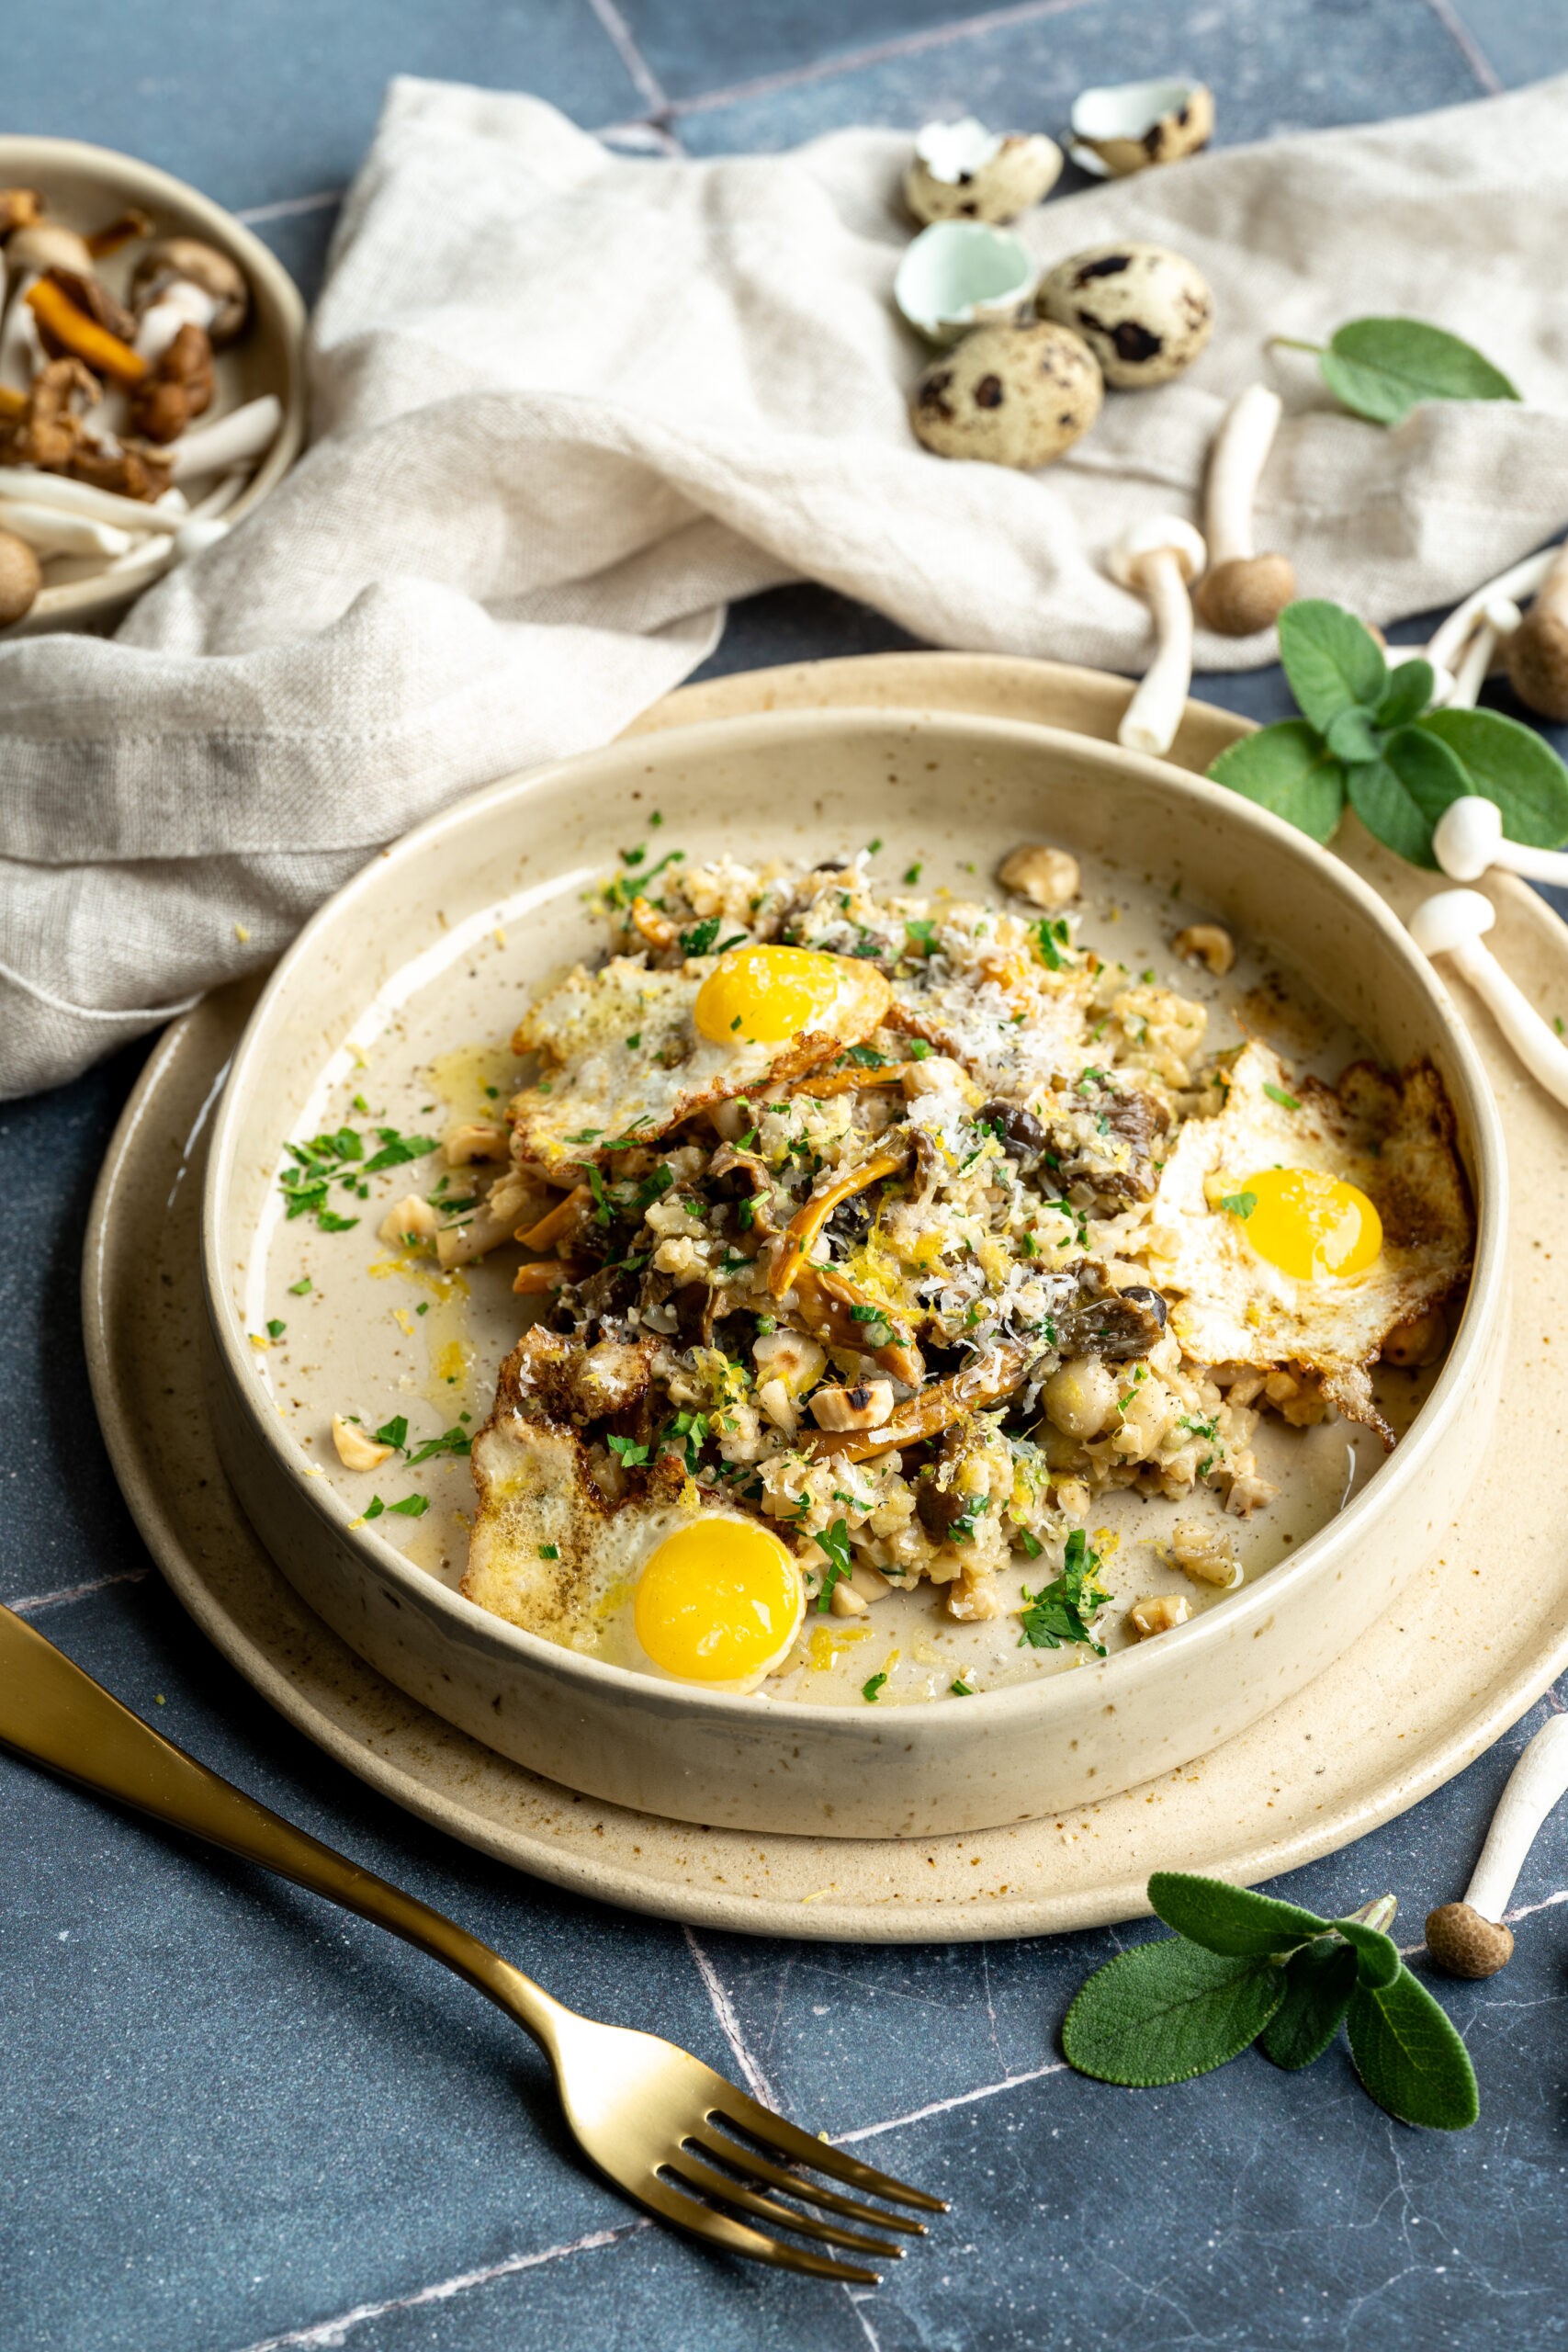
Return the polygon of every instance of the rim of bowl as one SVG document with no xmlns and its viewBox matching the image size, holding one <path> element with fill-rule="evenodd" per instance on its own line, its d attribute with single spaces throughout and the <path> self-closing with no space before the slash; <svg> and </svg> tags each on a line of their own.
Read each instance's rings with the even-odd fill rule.
<svg viewBox="0 0 1568 2352">
<path fill-rule="evenodd" d="M 47 198 L 50 169 L 102 177 L 112 201 L 141 198 L 150 208 L 182 211 L 242 266 L 251 284 L 256 313 L 252 332 L 261 327 L 264 306 L 274 314 L 270 324 L 282 354 L 287 386 L 282 423 L 272 445 L 227 514 L 231 521 L 244 516 L 274 489 L 298 458 L 303 444 L 307 408 L 303 350 L 307 314 L 303 298 L 278 257 L 233 214 L 189 184 L 142 160 L 90 142 L 42 136 L 0 133 L 0 184 L 42 185 Z M 140 594 L 167 569 L 167 550 L 119 571 L 70 582 L 45 590 L 14 633 L 23 635 L 113 612 Z"/>
<path fill-rule="evenodd" d="M 239 1320 L 221 1272 L 236 1252 L 220 1242 L 248 1061 L 261 1049 L 273 1007 L 325 933 L 355 915 L 388 871 L 415 859 L 447 830 L 512 804 L 560 777 L 633 762 L 641 769 L 692 744 L 851 736 L 885 740 L 889 730 L 931 729 L 983 745 L 1038 749 L 1042 739 L 1113 774 L 1131 772 L 1313 865 L 1371 922 L 1388 954 L 1414 978 L 1450 1052 L 1464 1100 L 1455 1105 L 1474 1151 L 1476 1246 L 1462 1316 L 1435 1385 L 1409 1430 L 1358 1495 L 1293 1553 L 1229 1600 L 1174 1631 L 1185 1661 L 1271 1613 L 1285 1591 L 1314 1577 L 1367 1521 L 1400 1505 L 1461 1403 L 1504 1305 L 1507 1172 L 1500 1117 L 1475 1046 L 1426 958 L 1385 902 L 1349 867 L 1259 805 L 1158 758 L 1045 725 L 945 711 L 841 707 L 750 714 L 632 738 L 500 779 L 445 808 L 373 858 L 315 912 L 271 974 L 232 1057 L 214 1125 L 201 1206 L 201 1265 L 208 1318 L 252 1432 L 303 1490 L 313 1511 L 415 1603 L 446 1616 L 470 1643 L 479 1634 L 536 1667 L 679 1717 L 697 1709 L 736 1726 L 818 1729 L 844 1736 L 886 1737 L 887 1719 L 863 1710 L 791 1700 L 733 1694 L 658 1679 L 568 1649 L 509 1623 L 428 1574 L 373 1530 L 351 1526 L 352 1509 L 324 1479 L 304 1477 L 300 1449 L 255 1399 Z M 991 1724 L 1047 1712 L 1066 1677 L 1053 1676 L 977 1695 Z M 1170 1641 L 1143 1643 L 1096 1664 L 1129 1701 L 1173 1653 Z M 976 1711 L 910 1702 L 895 1710 L 900 1736 L 914 1720 L 931 1726 L 921 1737 L 953 1737 Z"/>
</svg>

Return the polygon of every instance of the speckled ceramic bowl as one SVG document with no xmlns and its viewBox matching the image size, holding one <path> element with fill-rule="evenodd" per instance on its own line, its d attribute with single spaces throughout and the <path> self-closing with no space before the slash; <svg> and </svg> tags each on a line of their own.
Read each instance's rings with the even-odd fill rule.
<svg viewBox="0 0 1568 2352">
<path fill-rule="evenodd" d="M 1496 1112 L 1474 1050 L 1426 963 L 1379 899 L 1340 864 L 1249 803 L 1156 761 L 1042 727 L 967 718 L 841 711 L 774 714 L 648 737 L 491 787 L 438 817 L 376 860 L 317 916 L 274 975 L 236 1057 L 213 1138 L 203 1222 L 215 1419 L 222 1462 L 266 1545 L 310 1606 L 389 1679 L 477 1738 L 570 1787 L 651 1813 L 725 1826 L 859 1838 L 928 1835 L 1036 1817 L 1178 1768 L 1259 1718 L 1362 1638 L 1404 1578 L 1434 1552 L 1487 1450 L 1505 1346 L 1505 1160 Z M 653 808 L 694 854 L 815 855 L 880 834 L 893 858 L 920 854 L 930 881 L 967 868 L 984 876 L 1019 839 L 1049 838 L 1134 883 L 1180 886 L 1182 909 L 1213 913 L 1310 979 L 1339 1017 L 1391 1064 L 1430 1054 L 1453 1101 L 1479 1216 L 1478 1256 L 1465 1311 L 1433 1390 L 1395 1453 L 1321 1532 L 1190 1623 L 1134 1649 L 964 1702 L 852 1708 L 707 1694 L 567 1652 L 486 1614 L 370 1524 L 310 1449 L 333 1400 L 311 1393 L 312 1363 L 272 1373 L 264 1339 L 281 1140 L 312 1119 L 348 1068 L 374 1069 L 378 1037 L 446 974 L 473 976 L 494 942 L 493 1035 L 510 1030 L 525 987 L 596 942 L 581 894 L 649 824 Z M 335 1277 L 302 1354 L 361 1344 L 330 1327 L 365 1295 Z M 368 1382 L 387 1340 L 366 1337 L 356 1375 Z"/>
<path fill-rule="evenodd" d="M 45 198 L 48 218 L 86 234 L 134 206 L 151 216 L 155 234 L 194 236 L 227 254 L 246 277 L 253 293 L 252 316 L 241 337 L 215 356 L 216 392 L 203 425 L 264 393 L 276 396 L 284 415 L 277 435 L 225 515 L 232 524 L 251 511 L 283 477 L 299 454 L 305 432 L 304 304 L 288 272 L 265 244 L 224 209 L 173 175 L 131 157 L 76 141 L 37 137 L 0 136 L 0 187 L 36 187 Z M 105 558 L 50 558 L 44 586 L 27 616 L 3 637 L 100 626 L 113 618 L 169 566 L 168 541 L 108 563 Z M 134 243 L 100 266 L 105 283 L 118 290 L 142 246 Z"/>
</svg>

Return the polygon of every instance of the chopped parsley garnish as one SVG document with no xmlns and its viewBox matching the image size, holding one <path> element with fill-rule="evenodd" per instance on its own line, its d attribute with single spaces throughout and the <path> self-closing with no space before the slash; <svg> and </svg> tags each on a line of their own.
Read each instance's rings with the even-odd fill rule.
<svg viewBox="0 0 1568 2352">
<path fill-rule="evenodd" d="M 412 1494 L 388 1507 L 391 1513 L 415 1519 L 423 1517 L 430 1507 L 428 1498 L 420 1494 Z"/>
<path fill-rule="evenodd" d="M 936 927 L 934 921 L 930 919 L 905 919 L 905 931 L 908 940 L 924 950 L 928 954 L 933 951 L 935 945 Z"/>
<path fill-rule="evenodd" d="M 709 1419 L 702 1414 L 681 1411 L 660 1432 L 659 1443 L 661 1451 L 671 1451 L 682 1454 L 688 1473 L 694 1473 L 698 1465 L 702 1450 L 710 1433 Z"/>
<path fill-rule="evenodd" d="M 278 1318 L 271 1318 L 266 1323 L 265 1327 L 268 1336 L 274 1340 L 281 1339 L 287 1329 L 286 1321 Z"/>
<path fill-rule="evenodd" d="M 645 844 L 640 844 L 629 849 L 622 849 L 619 854 L 623 865 L 628 867 L 634 867 L 643 863 L 647 853 Z"/>
<path fill-rule="evenodd" d="M 858 1044 L 847 1049 L 846 1053 L 840 1057 L 840 1066 L 848 1063 L 863 1068 L 875 1069 L 887 1067 L 887 1057 L 868 1045 Z"/>
<path fill-rule="evenodd" d="M 713 952 L 722 926 L 722 917 L 708 917 L 701 920 L 689 930 L 681 933 L 679 943 L 683 956 L 689 958 L 703 957 Z"/>
<path fill-rule="evenodd" d="M 928 1041 L 919 1038 L 914 1038 L 909 1041 L 908 1049 L 909 1058 L 919 1061 L 931 1057 L 934 1050 Z"/>
<path fill-rule="evenodd" d="M 1263 1091 L 1269 1099 L 1281 1107 L 1293 1112 L 1302 1108 L 1299 1100 L 1271 1082 L 1266 1082 Z"/>
<path fill-rule="evenodd" d="M 646 1442 L 640 1442 L 629 1437 L 612 1432 L 608 1434 L 606 1441 L 609 1451 L 617 1457 L 623 1467 L 628 1469 L 645 1464 L 649 1461 L 650 1448 Z"/>
<path fill-rule="evenodd" d="M 879 854 L 883 848 L 884 844 L 881 837 L 875 837 L 866 844 L 867 854 L 873 855 Z"/>
<path fill-rule="evenodd" d="M 974 1541 L 979 1520 L 991 1509 L 991 1498 L 987 1493 L 972 1497 L 966 1504 L 964 1512 L 951 1521 L 948 1532 L 951 1541 L 956 1544 Z"/>
<path fill-rule="evenodd" d="M 443 1456 L 464 1457 L 471 1453 L 471 1438 L 460 1426 L 453 1426 L 437 1437 L 424 1440 L 407 1458 L 410 1468 L 420 1465 L 428 1460 Z"/>
<path fill-rule="evenodd" d="M 840 1581 L 851 1577 L 852 1574 L 847 1522 L 841 1518 L 833 1521 L 827 1532 L 815 1534 L 813 1540 L 825 1555 L 826 1562 L 817 1600 L 817 1608 L 819 1613 L 826 1613 L 829 1608 L 833 1591 Z"/>
<path fill-rule="evenodd" d="M 902 878 L 905 886 L 912 888 L 918 885 L 920 879 L 922 869 L 921 863 L 916 863 L 908 867 L 905 872 Z"/>
<path fill-rule="evenodd" d="M 624 1041 L 627 1049 L 635 1050 L 640 1046 L 641 1041 L 641 1035 L 639 1031 L 629 1035 Z"/>
<path fill-rule="evenodd" d="M 407 1417 L 398 1416 L 374 1432 L 376 1442 L 389 1446 L 398 1451 L 405 1451 L 408 1430 Z"/>
<path fill-rule="evenodd" d="M 339 1216 L 326 1206 L 329 1188 L 337 1182 L 364 1199 L 369 1195 L 362 1178 L 438 1148 L 436 1138 L 402 1137 L 394 1127 L 377 1127 L 379 1148 L 367 1159 L 363 1138 L 354 1128 L 345 1125 L 300 1144 L 290 1142 L 284 1147 L 293 1165 L 280 1171 L 279 1183 L 287 1201 L 287 1218 L 313 1214 L 321 1230 L 335 1232 L 352 1229 L 358 1218 Z"/>
<path fill-rule="evenodd" d="M 311 1277 L 306 1275 L 294 1284 L 288 1286 L 290 1295 L 300 1296 L 309 1295 L 312 1288 Z"/>
<path fill-rule="evenodd" d="M 961 1678 L 953 1679 L 949 1687 L 952 1694 L 961 1696 L 976 1695 L 972 1687 Z"/>
<path fill-rule="evenodd" d="M 378 1497 L 373 1496 L 361 1515 L 365 1521 L 372 1521 L 383 1514 L 387 1507 Z"/>
<path fill-rule="evenodd" d="M 874 1702 L 878 1698 L 888 1679 L 886 1671 L 873 1674 L 862 1686 L 862 1697 L 869 1702 Z"/>
<path fill-rule="evenodd" d="M 1149 985 L 1155 983 L 1156 977 L 1155 967 L 1147 967 L 1139 975 L 1142 985 Z"/>
<path fill-rule="evenodd" d="M 558 1546 L 553 1544 L 546 1544 L 538 1546 L 538 1555 L 542 1559 L 558 1561 L 560 1555 Z"/>
<path fill-rule="evenodd" d="M 1032 1559 L 1040 1557 L 1043 1547 L 1039 1540 L 1031 1531 L 1021 1531 L 1021 1540 L 1027 1556 Z"/>
<path fill-rule="evenodd" d="M 1066 1541 L 1062 1575 L 1032 1595 L 1025 1589 L 1020 1645 L 1056 1649 L 1066 1644 L 1084 1644 L 1105 1655 L 1088 1621 L 1112 1599 L 1097 1581 L 1101 1564 L 1082 1529 L 1075 1529 Z"/>
<path fill-rule="evenodd" d="M 1221 1205 L 1224 1211 L 1243 1221 L 1249 1218 L 1257 1205 L 1257 1195 L 1249 1190 L 1222 1197 Z"/>
<path fill-rule="evenodd" d="M 669 865 L 682 860 L 684 853 L 675 849 L 641 873 L 630 871 L 613 879 L 605 887 L 604 895 L 606 904 L 613 908 L 629 906 L 636 898 L 645 895 L 651 881 Z"/>
<path fill-rule="evenodd" d="M 1060 950 L 1069 944 L 1068 926 L 1065 919 L 1043 918 L 1031 927 L 1031 933 L 1043 961 L 1053 972 L 1066 968 L 1066 961 Z"/>
<path fill-rule="evenodd" d="M 874 1347 L 890 1345 L 893 1336 L 891 1324 L 886 1310 L 873 1303 L 853 1303 L 851 1307 L 851 1320 L 866 1328 L 866 1336 Z M 878 1338 L 878 1332 L 886 1336 Z"/>
<path fill-rule="evenodd" d="M 380 1126 L 376 1129 L 380 1147 L 364 1164 L 364 1173 L 370 1174 L 423 1157 L 439 1148 L 439 1139 L 434 1137 L 403 1136 L 393 1127 Z"/>
</svg>

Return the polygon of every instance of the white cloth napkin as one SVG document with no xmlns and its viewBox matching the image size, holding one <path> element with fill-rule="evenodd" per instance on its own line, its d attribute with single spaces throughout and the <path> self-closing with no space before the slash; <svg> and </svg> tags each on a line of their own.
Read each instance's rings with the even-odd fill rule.
<svg viewBox="0 0 1568 2352">
<path fill-rule="evenodd" d="M 314 446 L 288 480 L 230 538 L 148 593 L 112 642 L 62 635 L 0 647 L 0 1096 L 62 1080 L 221 980 L 273 958 L 311 909 L 389 838 L 487 778 L 606 741 L 705 656 L 729 599 L 804 574 L 870 601 L 933 644 L 1136 669 L 1147 649 L 1145 610 L 1104 575 L 1103 549 L 1131 516 L 1194 502 L 1208 439 L 1227 397 L 1263 372 L 1292 408 L 1263 488 L 1264 540 L 1293 554 L 1303 593 L 1336 595 L 1378 621 L 1451 598 L 1545 538 L 1568 514 L 1568 79 L 1440 115 L 1235 149 L 1046 204 L 1021 229 L 1043 263 L 1109 236 L 1154 238 L 1187 252 L 1215 287 L 1219 327 L 1190 377 L 1156 393 L 1111 395 L 1091 436 L 1039 477 L 936 459 L 913 443 L 905 401 L 926 355 L 890 309 L 891 277 L 910 229 L 897 196 L 907 137 L 850 130 L 783 156 L 688 162 L 618 157 L 538 101 L 412 81 L 396 83 L 344 214 L 311 337 Z M 1522 387 L 1526 404 L 1430 405 L 1393 434 L 1334 412 L 1308 358 L 1261 349 L 1271 332 L 1321 338 L 1348 315 L 1424 316 L 1470 336 Z M 1272 641 L 1207 640 L 1200 658 L 1227 666 L 1270 658 Z"/>
</svg>

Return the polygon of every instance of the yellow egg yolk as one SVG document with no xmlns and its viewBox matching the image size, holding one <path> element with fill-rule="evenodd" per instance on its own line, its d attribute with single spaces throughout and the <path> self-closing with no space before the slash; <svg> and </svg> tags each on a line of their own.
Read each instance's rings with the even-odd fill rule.
<svg viewBox="0 0 1568 2352">
<path fill-rule="evenodd" d="M 1264 1259 L 1295 1280 L 1309 1281 L 1327 1277 L 1343 1279 L 1359 1273 L 1373 1263 L 1382 1250 L 1382 1230 L 1378 1212 L 1365 1193 L 1347 1182 L 1312 1169 L 1267 1169 L 1247 1178 L 1238 1194 L 1227 1196 L 1226 1206 L 1244 1222 L 1247 1239 Z"/>
<path fill-rule="evenodd" d="M 724 955 L 699 989 L 693 1014 L 698 1033 L 714 1042 L 779 1043 L 810 1028 L 831 1012 L 843 986 L 840 960 L 823 952 L 770 944 L 733 948 Z"/>
<path fill-rule="evenodd" d="M 730 1683 L 761 1672 L 790 1643 L 801 1619 L 804 1589 L 797 1565 L 781 1540 L 753 1522 L 713 1515 L 700 1519 L 666 1538 L 650 1555 L 637 1584 L 633 1606 L 637 1635 L 649 1657 L 671 1676 L 696 1681 Z"/>
</svg>

